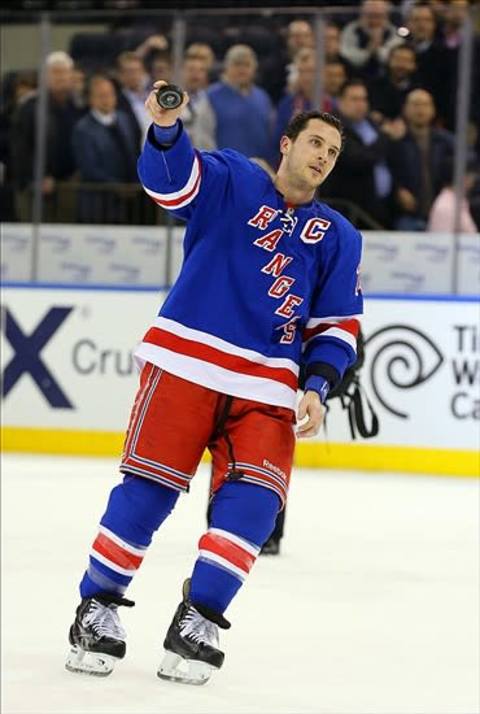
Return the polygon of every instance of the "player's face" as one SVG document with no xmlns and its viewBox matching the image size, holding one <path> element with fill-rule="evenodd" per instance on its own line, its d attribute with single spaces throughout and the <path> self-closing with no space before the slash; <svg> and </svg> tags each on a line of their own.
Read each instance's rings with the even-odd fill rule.
<svg viewBox="0 0 480 714">
<path fill-rule="evenodd" d="M 341 136 L 337 129 L 319 119 L 311 119 L 304 130 L 292 141 L 286 137 L 282 137 L 281 151 L 285 159 L 288 173 L 293 180 L 311 190 L 315 189 L 323 183 L 334 167 L 341 150 Z"/>
</svg>

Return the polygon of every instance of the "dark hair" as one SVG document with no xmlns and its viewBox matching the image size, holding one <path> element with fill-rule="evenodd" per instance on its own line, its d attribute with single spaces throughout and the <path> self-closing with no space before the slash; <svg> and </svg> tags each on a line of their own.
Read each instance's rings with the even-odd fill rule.
<svg viewBox="0 0 480 714">
<path fill-rule="evenodd" d="M 95 73 L 87 77 L 85 87 L 85 95 L 87 99 L 89 99 L 94 85 L 100 81 L 106 81 L 112 85 L 116 92 L 116 87 L 115 82 L 112 77 L 105 72 L 95 72 Z"/>
<path fill-rule="evenodd" d="M 341 139 L 341 148 L 342 148 L 344 137 L 343 126 L 340 120 L 335 116 L 329 113 L 316 110 L 311 110 L 311 111 L 299 113 L 291 119 L 283 134 L 293 141 L 297 138 L 300 133 L 307 127 L 308 122 L 312 119 L 317 119 L 333 127 L 339 132 Z"/>
<path fill-rule="evenodd" d="M 416 2 L 408 9 L 407 16 L 409 18 L 414 10 L 417 9 L 425 9 L 429 10 L 434 20 L 436 21 L 435 11 L 434 11 L 432 7 L 428 2 L 421 1 L 417 2 Z"/>
<path fill-rule="evenodd" d="M 356 78 L 357 79 L 350 79 L 345 82 L 342 86 L 340 90 L 340 96 L 343 96 L 350 87 L 356 87 L 356 86 L 365 88 L 368 93 L 368 88 L 366 83 L 364 80 Z"/>
<path fill-rule="evenodd" d="M 403 44 L 401 45 L 397 45 L 391 48 L 391 49 L 388 55 L 388 60 L 397 52 L 402 51 L 406 51 L 412 54 L 416 60 L 416 54 L 415 50 L 412 45 L 407 44 Z"/>
</svg>

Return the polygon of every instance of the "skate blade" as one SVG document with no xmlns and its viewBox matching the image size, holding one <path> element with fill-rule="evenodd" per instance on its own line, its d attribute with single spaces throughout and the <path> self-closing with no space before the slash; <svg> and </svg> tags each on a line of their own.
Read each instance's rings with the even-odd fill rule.
<svg viewBox="0 0 480 714">
<path fill-rule="evenodd" d="M 117 659 L 107 654 L 89 652 L 82 649 L 76 645 L 71 648 L 64 667 L 70 672 L 100 677 L 106 677 L 112 673 Z"/>
<path fill-rule="evenodd" d="M 204 662 L 193 660 L 187 660 L 172 652 L 165 651 L 165 655 L 157 672 L 157 676 L 164 680 L 193 685 L 202 685 L 208 682 L 212 673 L 216 668 Z"/>
</svg>

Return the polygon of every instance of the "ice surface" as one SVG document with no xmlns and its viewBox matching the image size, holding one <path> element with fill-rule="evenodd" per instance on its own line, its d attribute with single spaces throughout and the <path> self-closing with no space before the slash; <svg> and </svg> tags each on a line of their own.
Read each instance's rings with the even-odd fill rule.
<svg viewBox="0 0 480 714">
<path fill-rule="evenodd" d="M 311 471 L 297 471 L 293 479 L 281 557 L 260 557 L 248 581 L 227 613 L 234 626 L 221 637 L 227 658 L 223 669 L 203 688 L 161 682 L 156 676 L 163 637 L 180 597 L 181 584 L 194 562 L 197 541 L 205 526 L 207 476 L 205 466 L 197 475 L 190 495 L 181 499 L 173 516 L 160 531 L 128 593 L 138 605 L 120 612 L 128 631 L 127 657 L 107 680 L 72 675 L 64 670 L 68 631 L 78 599 L 77 588 L 109 489 L 117 482 L 116 462 L 110 460 L 9 456 L 3 458 L 3 618 L 3 714 L 217 714 L 263 713 L 268 714 L 472 714 L 478 711 L 478 555 L 478 481 L 446 478 Z"/>
</svg>

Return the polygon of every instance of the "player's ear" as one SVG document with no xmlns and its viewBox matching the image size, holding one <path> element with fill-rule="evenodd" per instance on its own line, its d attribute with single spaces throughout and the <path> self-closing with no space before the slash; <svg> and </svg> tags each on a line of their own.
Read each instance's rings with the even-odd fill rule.
<svg viewBox="0 0 480 714">
<path fill-rule="evenodd" d="M 292 142 L 290 138 L 285 135 L 283 135 L 280 140 L 280 153 L 283 155 L 289 154 L 288 153 L 292 144 Z"/>
</svg>

